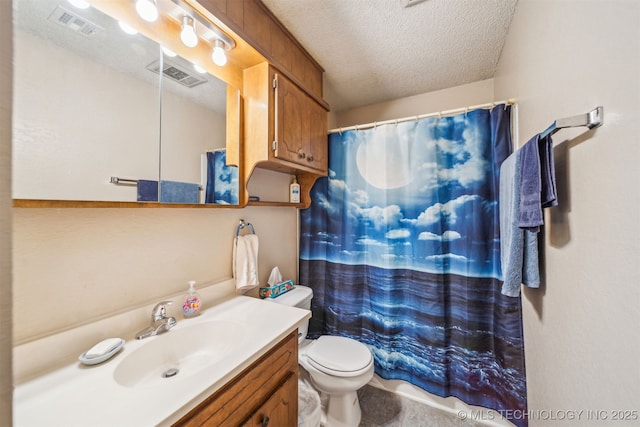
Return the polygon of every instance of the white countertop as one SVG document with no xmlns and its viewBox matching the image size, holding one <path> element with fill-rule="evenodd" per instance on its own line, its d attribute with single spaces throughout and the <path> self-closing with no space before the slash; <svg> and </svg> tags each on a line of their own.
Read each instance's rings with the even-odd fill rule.
<svg viewBox="0 0 640 427">
<path fill-rule="evenodd" d="M 298 324 L 312 315 L 309 311 L 244 296 L 234 296 L 202 312 L 200 316 L 190 319 L 178 319 L 178 324 L 170 331 L 158 336 L 144 339 L 127 341 L 123 349 L 111 359 L 98 365 L 88 366 L 76 362 L 40 376 L 17 386 L 14 392 L 14 425 L 18 427 L 55 427 L 92 426 L 121 427 L 164 426 L 171 425 L 208 396 L 217 390 L 257 359 L 283 338 L 296 329 Z M 164 379 L 166 385 L 128 387 L 119 384 L 114 378 L 115 369 L 127 356 L 150 340 L 161 339 L 164 335 L 195 324 L 213 320 L 221 320 L 238 322 L 244 325 L 244 335 L 230 353 L 221 360 L 217 360 L 197 375 L 186 378 L 180 376 Z"/>
</svg>

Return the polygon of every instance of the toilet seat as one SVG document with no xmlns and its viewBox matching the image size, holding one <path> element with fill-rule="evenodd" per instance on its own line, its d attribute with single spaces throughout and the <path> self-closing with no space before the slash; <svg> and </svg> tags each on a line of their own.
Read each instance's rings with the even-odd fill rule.
<svg viewBox="0 0 640 427">
<path fill-rule="evenodd" d="M 353 339 L 339 336 L 321 336 L 311 344 L 306 352 L 306 358 L 310 365 L 322 372 L 337 377 L 352 377 L 360 375 L 368 371 L 373 363 L 373 357 L 371 352 L 367 346 Z"/>
</svg>

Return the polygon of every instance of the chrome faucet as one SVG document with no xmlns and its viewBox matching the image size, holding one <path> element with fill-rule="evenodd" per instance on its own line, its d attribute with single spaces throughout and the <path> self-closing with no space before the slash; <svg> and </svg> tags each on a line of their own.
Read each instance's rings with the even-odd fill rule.
<svg viewBox="0 0 640 427">
<path fill-rule="evenodd" d="M 175 317 L 166 317 L 166 306 L 172 304 L 172 301 L 164 301 L 155 305 L 152 311 L 151 320 L 151 325 L 135 334 L 137 339 L 141 339 L 157 335 L 174 327 L 177 323 Z"/>
</svg>

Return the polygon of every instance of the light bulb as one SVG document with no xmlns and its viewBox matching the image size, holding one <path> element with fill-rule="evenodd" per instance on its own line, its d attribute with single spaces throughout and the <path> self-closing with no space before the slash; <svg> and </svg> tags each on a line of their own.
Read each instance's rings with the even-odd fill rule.
<svg viewBox="0 0 640 427">
<path fill-rule="evenodd" d="M 169 57 L 176 57 L 177 55 L 177 53 L 163 46 L 161 46 L 161 48 L 164 54 Z"/>
<path fill-rule="evenodd" d="M 227 63 L 227 59 L 224 47 L 222 41 L 216 39 L 214 43 L 214 48 L 212 54 L 212 59 L 215 64 L 219 66 L 223 66 Z"/>
<path fill-rule="evenodd" d="M 144 20 L 148 22 L 155 22 L 158 18 L 158 11 L 155 0 L 137 0 L 136 5 L 136 10 L 140 17 Z"/>
<path fill-rule="evenodd" d="M 90 7 L 90 5 L 87 1 L 83 0 L 68 0 L 70 4 L 71 4 L 77 8 L 81 9 L 85 9 Z"/>
<path fill-rule="evenodd" d="M 199 73 L 201 74 L 205 74 L 206 72 L 206 70 L 200 66 L 196 64 L 193 64 L 194 69 Z"/>
<path fill-rule="evenodd" d="M 191 48 L 195 47 L 198 43 L 198 39 L 197 35 L 195 31 L 195 23 L 194 19 L 186 15 L 183 17 L 182 30 L 180 34 L 180 37 L 182 41 L 186 46 Z"/>
<path fill-rule="evenodd" d="M 120 28 L 126 33 L 132 35 L 134 35 L 138 33 L 138 31 L 134 28 L 130 26 L 122 21 L 118 21 Z"/>
</svg>

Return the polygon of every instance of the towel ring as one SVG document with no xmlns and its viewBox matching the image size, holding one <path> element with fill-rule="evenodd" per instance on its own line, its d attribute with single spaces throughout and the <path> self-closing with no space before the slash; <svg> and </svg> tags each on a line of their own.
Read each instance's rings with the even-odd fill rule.
<svg viewBox="0 0 640 427">
<path fill-rule="evenodd" d="M 245 222 L 243 219 L 240 219 L 240 221 L 237 227 L 236 233 L 236 237 L 238 237 L 240 232 L 243 228 L 248 227 L 250 228 L 251 234 L 256 234 L 254 228 L 252 224 L 250 223 Z"/>
</svg>

